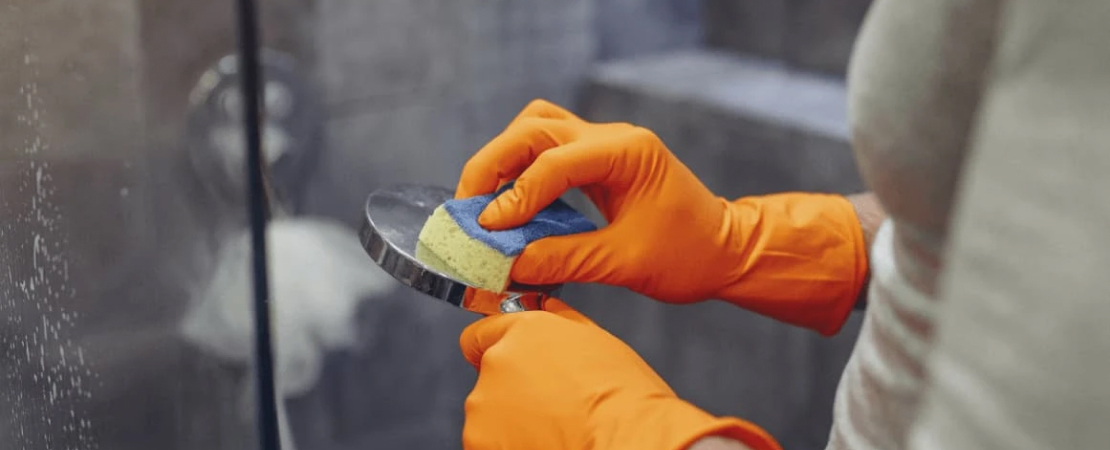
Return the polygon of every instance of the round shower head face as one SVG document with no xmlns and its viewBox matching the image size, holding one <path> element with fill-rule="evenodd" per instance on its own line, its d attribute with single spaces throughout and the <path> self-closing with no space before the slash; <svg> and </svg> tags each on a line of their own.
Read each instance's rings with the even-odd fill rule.
<svg viewBox="0 0 1110 450">
<path fill-rule="evenodd" d="M 442 187 L 407 184 L 401 184 L 376 190 L 367 199 L 360 236 L 363 247 L 372 259 L 388 273 L 403 284 L 432 297 L 464 308 L 467 289 L 479 289 L 452 273 L 450 268 L 418 251 L 419 244 L 418 237 L 425 223 L 437 207 L 454 197 L 452 191 Z M 556 294 L 559 286 L 534 286 L 511 284 L 507 293 L 500 294 L 503 300 L 501 306 L 502 312 L 514 312 L 522 309 L 521 304 L 541 305 L 544 298 Z"/>
</svg>

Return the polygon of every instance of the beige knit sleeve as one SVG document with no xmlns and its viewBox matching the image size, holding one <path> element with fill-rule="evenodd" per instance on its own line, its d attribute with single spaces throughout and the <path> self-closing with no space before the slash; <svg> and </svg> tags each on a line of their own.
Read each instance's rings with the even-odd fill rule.
<svg viewBox="0 0 1110 450">
<path fill-rule="evenodd" d="M 929 384 L 922 394 L 920 411 L 910 433 L 909 448 L 914 450 L 955 449 L 998 450 L 1110 449 L 1110 0 L 1024 0 L 1007 2 L 986 102 L 981 110 L 973 150 L 963 178 L 939 292 L 942 306 L 937 311 L 933 349 L 927 361 Z"/>
</svg>

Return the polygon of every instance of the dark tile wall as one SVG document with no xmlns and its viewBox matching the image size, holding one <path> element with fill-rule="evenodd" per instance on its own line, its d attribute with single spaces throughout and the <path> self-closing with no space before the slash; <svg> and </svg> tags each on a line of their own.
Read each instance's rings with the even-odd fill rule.
<svg viewBox="0 0 1110 450">
<path fill-rule="evenodd" d="M 871 0 L 704 0 L 703 12 L 705 23 L 705 40 L 710 46 L 780 60 L 799 68 L 839 75 L 844 74 L 854 40 Z"/>
<path fill-rule="evenodd" d="M 598 58 L 604 60 L 631 57 L 677 49 L 694 47 L 701 43 L 703 32 L 701 0 L 597 0 L 597 13 L 596 24 L 599 42 Z"/>
<path fill-rule="evenodd" d="M 787 47 L 787 20 L 790 0 L 703 0 L 703 13 L 706 41 L 709 46 L 771 58 L 778 58 L 784 55 Z"/>
</svg>

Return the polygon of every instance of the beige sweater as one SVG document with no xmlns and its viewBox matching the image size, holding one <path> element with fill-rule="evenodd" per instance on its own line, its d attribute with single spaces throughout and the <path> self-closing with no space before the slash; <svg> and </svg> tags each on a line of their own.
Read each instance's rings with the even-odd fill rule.
<svg viewBox="0 0 1110 450">
<path fill-rule="evenodd" d="M 849 72 L 850 108 L 854 144 L 863 176 L 890 214 L 872 249 L 873 279 L 865 324 L 838 392 L 829 449 L 1110 449 L 1110 272 L 1110 115 L 1110 0 L 876 0 L 861 32 Z"/>
</svg>

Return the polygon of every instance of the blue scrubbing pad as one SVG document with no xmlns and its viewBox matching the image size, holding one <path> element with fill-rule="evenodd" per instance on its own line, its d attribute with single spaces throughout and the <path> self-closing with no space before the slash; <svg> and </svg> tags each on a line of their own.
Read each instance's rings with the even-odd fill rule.
<svg viewBox="0 0 1110 450">
<path fill-rule="evenodd" d="M 450 200 L 438 207 L 426 223 L 419 238 L 418 252 L 433 253 L 425 258 L 418 254 L 418 260 L 433 260 L 438 264 L 446 266 L 444 271 L 482 288 L 496 292 L 502 292 L 508 284 L 509 273 L 516 258 L 529 243 L 548 237 L 567 235 L 592 231 L 598 229 L 593 222 L 561 200 L 557 200 L 537 214 L 531 221 L 517 228 L 494 231 L 485 229 L 478 224 L 477 218 L 496 196 L 510 188 L 510 184 L 499 189 L 497 193 L 464 199 Z"/>
<path fill-rule="evenodd" d="M 517 228 L 495 231 L 487 230 L 479 225 L 477 218 L 498 194 L 508 189 L 511 185 L 503 188 L 494 194 L 449 201 L 444 204 L 444 208 L 467 235 L 484 243 L 505 255 L 512 256 L 519 255 L 527 244 L 546 237 L 567 235 L 597 230 L 595 224 L 563 201 L 559 199 L 541 211 L 529 222 Z"/>
</svg>

